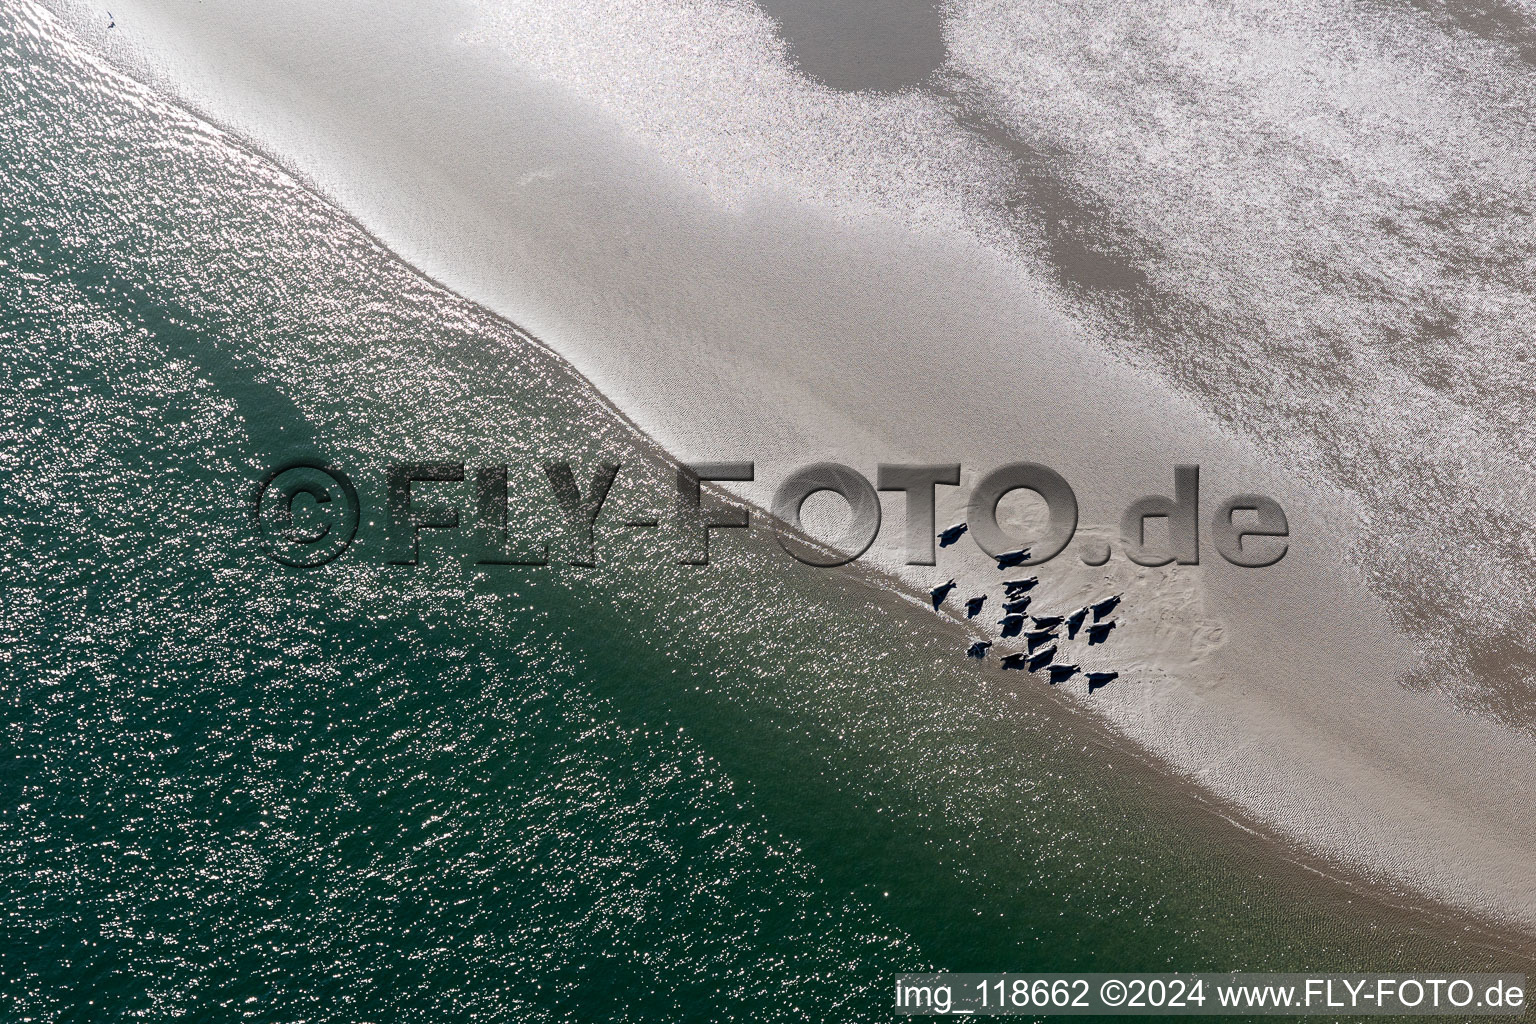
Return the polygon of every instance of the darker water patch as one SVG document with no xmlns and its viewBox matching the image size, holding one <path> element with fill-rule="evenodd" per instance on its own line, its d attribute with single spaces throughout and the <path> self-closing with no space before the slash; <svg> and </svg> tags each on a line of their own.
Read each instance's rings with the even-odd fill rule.
<svg viewBox="0 0 1536 1024">
<path fill-rule="evenodd" d="M 777 21 L 800 70 L 829 86 L 846 91 L 896 91 L 919 84 L 941 65 L 945 57 L 941 15 L 937 4 L 917 0 L 757 0 L 760 7 Z"/>
<path fill-rule="evenodd" d="M 1408 0 L 1407 7 L 1424 13 L 1452 32 L 1461 32 L 1482 40 L 1508 47 L 1526 64 L 1536 65 L 1536 28 L 1518 5 L 1502 0 Z"/>
</svg>

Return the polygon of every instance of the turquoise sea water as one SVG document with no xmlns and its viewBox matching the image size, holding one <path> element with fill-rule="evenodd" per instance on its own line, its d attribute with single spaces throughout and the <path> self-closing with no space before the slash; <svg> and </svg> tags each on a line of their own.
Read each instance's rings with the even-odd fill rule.
<svg viewBox="0 0 1536 1024">
<path fill-rule="evenodd" d="M 966 664 L 948 627 L 863 576 L 799 568 L 761 533 L 722 535 L 710 568 L 678 567 L 641 535 L 607 534 L 599 568 L 475 569 L 452 541 L 426 540 L 422 567 L 387 566 L 380 522 L 384 466 L 402 459 L 531 464 L 555 454 L 585 470 L 605 455 L 626 463 L 612 509 L 653 513 L 670 471 L 570 368 L 501 321 L 424 280 L 276 168 L 88 57 L 23 7 L 0 15 L 0 434 L 0 707 L 0 1017 L 19 1020 L 248 1019 L 295 1021 L 885 1019 L 896 970 L 1310 970 L 1522 967 L 1525 956 L 1450 921 L 1400 909 L 1291 863 L 1279 848 L 1235 827 L 1035 689 Z M 290 570 L 264 559 L 248 519 L 247 493 L 269 467 L 300 457 L 343 466 L 363 492 L 363 529 L 353 550 L 322 570 Z M 537 516 L 526 487 L 514 492 L 514 516 Z"/>
</svg>

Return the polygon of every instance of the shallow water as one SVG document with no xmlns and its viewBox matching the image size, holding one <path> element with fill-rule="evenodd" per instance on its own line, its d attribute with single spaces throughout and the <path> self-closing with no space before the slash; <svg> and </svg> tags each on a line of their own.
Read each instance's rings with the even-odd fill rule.
<svg viewBox="0 0 1536 1024">
<path fill-rule="evenodd" d="M 613 508 L 641 512 L 667 476 L 657 453 L 563 362 L 496 318 L 423 279 L 270 164 L 93 61 L 44 19 L 27 11 L 0 23 L 0 253 L 4 275 L 0 496 L 5 724 L 0 859 L 4 890 L 1 1004 L 7 1017 L 60 1020 L 205 1012 L 284 1020 L 885 1018 L 896 969 L 1373 969 L 1520 964 L 1494 940 L 1318 877 L 1225 820 L 1036 689 L 1008 687 L 960 662 L 954 629 L 859 575 L 796 570 L 765 534 L 726 537 L 708 571 L 677 567 L 641 539 L 609 538 L 600 569 L 473 570 L 451 542 L 426 541 L 423 567 L 386 566 L 378 519 L 383 466 L 402 458 L 529 462 L 557 451 L 581 466 L 613 453 L 627 464 Z M 347 469 L 362 491 L 364 528 L 354 549 L 324 570 L 291 571 L 262 558 L 247 517 L 247 491 L 275 460 L 319 456 Z"/>
</svg>

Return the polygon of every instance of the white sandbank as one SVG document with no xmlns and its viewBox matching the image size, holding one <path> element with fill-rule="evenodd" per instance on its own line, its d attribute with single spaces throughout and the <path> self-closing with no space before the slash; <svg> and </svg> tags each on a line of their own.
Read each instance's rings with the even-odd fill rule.
<svg viewBox="0 0 1536 1024">
<path fill-rule="evenodd" d="M 360 4 L 179 4 L 163 0 L 115 0 L 110 34 L 93 6 L 56 6 L 81 40 L 240 136 L 312 184 L 418 268 L 525 328 L 566 357 L 671 453 L 686 460 L 755 459 L 760 481 L 740 492 L 762 505 L 790 467 L 828 459 L 874 474 L 876 462 L 960 461 L 967 486 L 990 467 L 1024 458 L 1057 468 L 1077 490 L 1085 536 L 1100 536 L 1135 496 L 1171 492 L 1174 463 L 1201 463 L 1206 507 L 1234 491 L 1266 492 L 1286 507 L 1293 533 L 1289 556 L 1270 570 L 1233 569 L 1206 543 L 1200 567 L 1137 569 L 1118 556 L 1100 570 L 1082 565 L 1076 544 L 1043 570 L 1043 603 L 1059 606 L 1125 588 L 1124 631 L 1094 655 L 1123 672 L 1122 684 L 1080 702 L 1189 777 L 1320 855 L 1459 907 L 1536 930 L 1536 741 L 1432 690 L 1403 688 L 1414 649 L 1359 566 L 1367 519 L 1362 496 L 1286 465 L 1219 427 L 1210 411 L 1074 319 L 984 214 L 1008 189 L 999 159 L 950 120 L 946 106 L 920 90 L 887 97 L 836 94 L 799 77 L 766 21 L 750 4 L 472 5 L 376 10 Z M 975 587 L 998 576 L 969 541 L 943 553 L 937 570 L 901 566 L 899 496 L 886 496 L 886 526 L 870 556 L 924 588 L 952 574 Z M 941 491 L 941 526 L 961 518 L 965 487 Z"/>
</svg>

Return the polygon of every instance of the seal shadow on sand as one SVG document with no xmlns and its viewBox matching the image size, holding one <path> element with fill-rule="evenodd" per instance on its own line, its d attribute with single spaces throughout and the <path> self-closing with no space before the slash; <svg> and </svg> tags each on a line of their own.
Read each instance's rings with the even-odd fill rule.
<svg viewBox="0 0 1536 1024">
<path fill-rule="evenodd" d="M 1042 582 L 1033 595 L 1041 612 L 1062 616 L 1115 593 L 1124 597 L 1113 616 L 1118 628 L 1108 645 L 1073 652 L 1085 656 L 1084 669 L 1120 671 L 1122 680 L 1115 694 L 1135 692 L 1137 701 L 1160 703 L 1176 688 L 1206 691 L 1222 685 L 1229 678 L 1212 657 L 1229 639 L 1228 625 L 1208 599 L 1207 589 L 1199 568 L 1171 563 L 1159 566 L 1141 566 L 1125 558 L 1118 526 L 1079 523 L 1073 542 L 1059 556 L 1036 568 Z M 1024 546 L 1049 530 L 1043 501 L 1005 499 L 996 511 L 1000 527 Z M 1088 565 L 1079 557 L 1083 551 L 1111 548 L 1115 554 L 1104 564 Z M 980 580 L 965 579 L 961 591 L 973 592 L 991 578 L 989 573 Z M 1159 541 L 1150 523 L 1147 536 L 1155 544 Z"/>
</svg>

